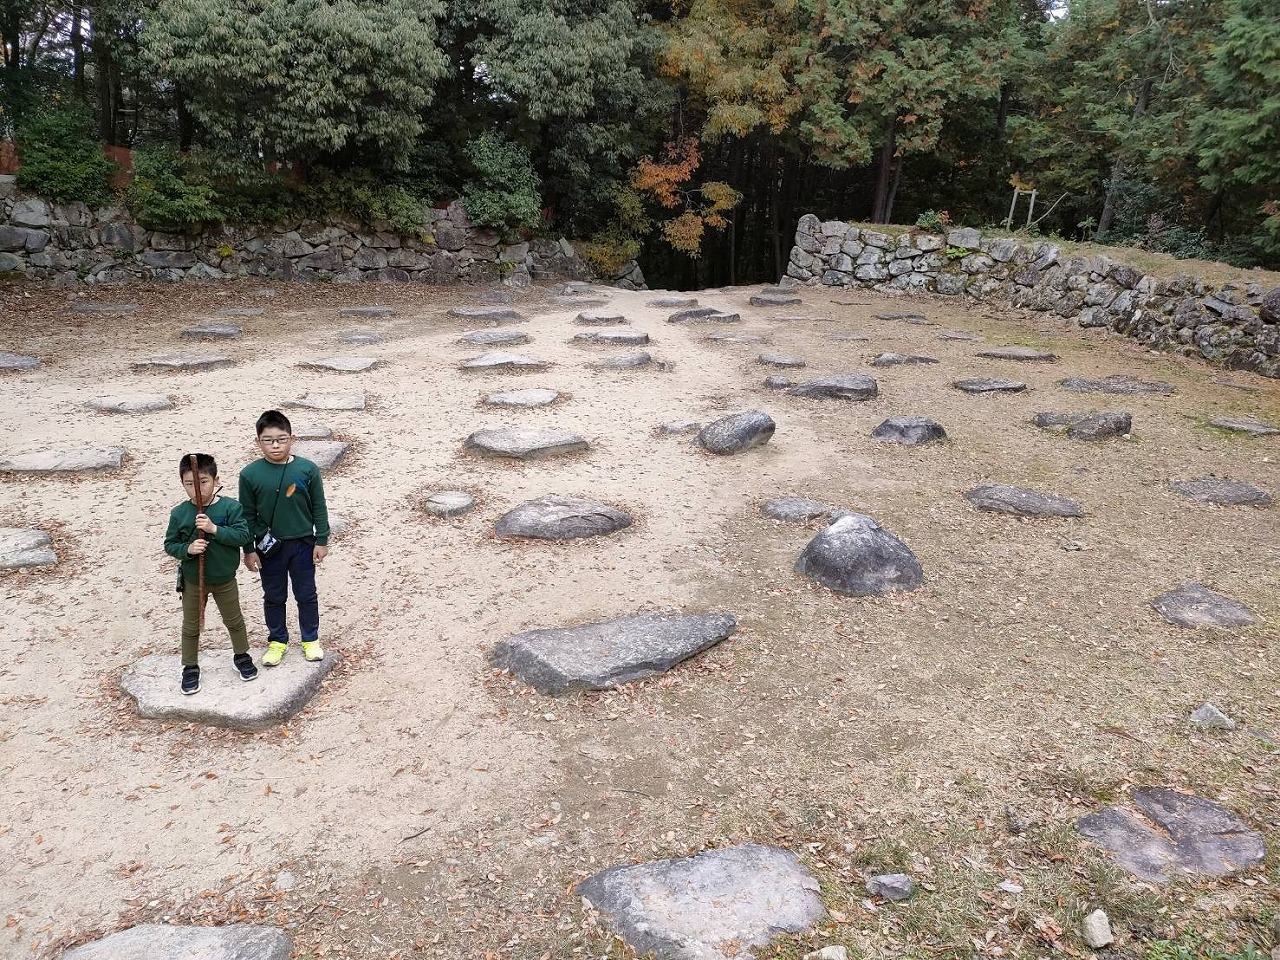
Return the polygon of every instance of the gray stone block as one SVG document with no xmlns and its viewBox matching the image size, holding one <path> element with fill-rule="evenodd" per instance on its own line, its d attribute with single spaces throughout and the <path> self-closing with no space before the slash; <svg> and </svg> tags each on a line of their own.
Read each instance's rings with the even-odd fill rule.
<svg viewBox="0 0 1280 960">
<path fill-rule="evenodd" d="M 130 394 L 126 395 L 111 395 L 96 397 L 86 402 L 86 407 L 99 412 L 132 414 L 156 412 L 173 409 L 174 403 L 172 397 L 166 394 Z"/>
<path fill-rule="evenodd" d="M 1170 487 L 1176 492 L 1190 499 L 1223 506 L 1247 506 L 1268 507 L 1274 502 L 1270 494 L 1263 490 L 1247 483 L 1214 477 L 1205 477 L 1171 482 Z"/>
<path fill-rule="evenodd" d="M 282 402 L 280 407 L 289 408 L 324 410 L 347 411 L 365 410 L 366 401 L 364 391 L 349 393 L 328 393 L 324 392 L 310 393 L 298 398 Z"/>
<path fill-rule="evenodd" d="M 651 954 L 663 960 L 750 960 L 753 950 L 767 946 L 779 933 L 806 931 L 824 917 L 818 883 L 789 851 L 755 845 L 741 845 L 710 850 L 692 857 L 611 868 L 591 876 L 579 885 L 579 894 L 603 915 L 609 925 L 638 956 Z"/>
<path fill-rule="evenodd" d="M 549 495 L 519 505 L 502 516 L 495 526 L 495 534 L 500 537 L 559 540 L 585 538 L 610 534 L 631 525 L 633 519 L 624 511 L 612 506 L 583 498 Z"/>
<path fill-rule="evenodd" d="M 1079 504 L 1068 499 L 1013 486 L 998 484 L 989 484 L 973 488 L 964 495 L 979 511 L 995 512 L 1024 517 L 1082 517 L 1083 512 Z"/>
<path fill-rule="evenodd" d="M 494 665 L 513 672 L 545 695 L 558 695 L 570 692 L 607 689 L 659 674 L 735 633 L 738 623 L 731 614 L 699 615 L 673 615 L 647 614 L 573 627 L 529 631 L 498 641 L 489 658 Z"/>
<path fill-rule="evenodd" d="M 807 545 L 794 566 L 797 572 L 838 593 L 860 597 L 917 589 L 924 583 L 923 571 L 913 552 L 899 539 L 885 530 L 871 517 L 855 513 L 842 513 Z"/>
<path fill-rule="evenodd" d="M 41 530 L 6 527 L 0 527 L 0 571 L 42 566 L 50 566 L 58 563 L 50 535 Z"/>
<path fill-rule="evenodd" d="M 789 390 L 790 395 L 814 399 L 836 399 L 858 401 L 873 399 L 878 395 L 878 385 L 874 379 L 861 375 L 848 374 L 819 378 L 806 381 Z"/>
<path fill-rule="evenodd" d="M 1224 629 L 1237 629 L 1253 625 L 1256 621 L 1250 610 L 1241 603 L 1196 583 L 1186 583 L 1155 598 L 1151 604 L 1161 616 L 1170 623 L 1187 628 L 1214 627 Z"/>
<path fill-rule="evenodd" d="M 492 456 L 523 460 L 541 459 L 581 452 L 588 449 L 588 442 L 578 434 L 560 429 L 524 428 L 517 427 L 475 431 L 464 442 L 464 452 L 481 456 Z"/>
<path fill-rule="evenodd" d="M 327 440 L 298 440 L 293 446 L 292 451 L 294 455 L 312 461 L 322 471 L 329 471 L 337 467 L 341 461 L 351 449 L 351 444 L 345 441 Z"/>
<path fill-rule="evenodd" d="M 38 357 L 0 352 L 0 372 L 12 372 L 36 369 L 41 365 Z"/>
<path fill-rule="evenodd" d="M 49 450 L 0 456 L 0 473 L 66 473 L 92 471 L 117 470 L 122 467 L 125 450 L 121 446 L 89 447 L 55 450 Z"/>
<path fill-rule="evenodd" d="M 188 722 L 247 731 L 268 729 L 290 719 L 306 706 L 319 690 L 323 681 L 340 660 L 340 655 L 330 648 L 321 662 L 309 662 L 304 659 L 299 646 L 294 643 L 279 666 L 260 669 L 258 679 L 251 683 L 243 682 L 233 664 L 231 650 L 204 650 L 201 654 L 201 691 L 193 696 L 184 695 L 180 690 L 181 658 L 178 654 L 153 654 L 138 661 L 125 670 L 120 682 L 121 689 L 136 701 L 137 711 L 141 718 Z"/>
<path fill-rule="evenodd" d="M 424 502 L 423 508 L 426 513 L 436 517 L 448 519 L 463 515 L 471 510 L 475 505 L 475 499 L 469 494 L 463 491 L 451 490 L 433 492 Z"/>
<path fill-rule="evenodd" d="M 758 411 L 745 411 L 720 418 L 704 427 L 700 432 L 697 439 L 698 444 L 709 452 L 718 455 L 733 455 L 766 444 L 772 437 L 776 429 L 776 424 L 768 414 Z"/>
<path fill-rule="evenodd" d="M 154 924 L 144 924 L 74 948 L 63 954 L 62 960 L 290 960 L 293 947 L 291 938 L 282 930 L 276 927 L 239 924 L 214 927 L 208 926 L 177 926 Z"/>
<path fill-rule="evenodd" d="M 871 435 L 873 439 L 913 446 L 947 439 L 946 430 L 936 421 L 923 418 L 896 417 L 886 419 L 874 429 Z"/>
<path fill-rule="evenodd" d="M 364 372 L 372 368 L 378 363 L 378 359 L 373 357 L 349 356 L 332 356 L 309 361 L 303 361 L 296 365 L 301 368 L 346 373 L 355 373 Z"/>
<path fill-rule="evenodd" d="M 1050 362 L 1055 361 L 1059 358 L 1053 353 L 1022 346 L 1002 346 L 981 351 L 976 355 L 984 358 L 999 359 L 1026 362 Z"/>
<path fill-rule="evenodd" d="M 131 363 L 131 368 L 138 371 L 186 372 L 209 371 L 233 366 L 236 362 L 232 357 L 220 354 L 204 353 L 206 354 L 169 354 L 150 357 Z"/>
</svg>

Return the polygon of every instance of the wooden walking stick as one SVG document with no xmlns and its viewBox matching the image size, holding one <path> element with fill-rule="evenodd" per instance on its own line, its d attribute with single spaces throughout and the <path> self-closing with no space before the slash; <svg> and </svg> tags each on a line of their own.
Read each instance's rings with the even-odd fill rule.
<svg viewBox="0 0 1280 960">
<path fill-rule="evenodd" d="M 205 612 L 206 600 L 204 579 L 205 569 L 205 555 L 202 551 L 198 556 L 198 590 L 199 612 L 199 628 L 202 632 L 205 622 Z M 195 503 L 198 515 L 204 512 L 203 496 L 198 463 L 198 458 L 196 454 L 190 454 L 189 459 L 195 494 Z M 206 539 L 204 531 L 197 529 L 200 539 Z"/>
</svg>

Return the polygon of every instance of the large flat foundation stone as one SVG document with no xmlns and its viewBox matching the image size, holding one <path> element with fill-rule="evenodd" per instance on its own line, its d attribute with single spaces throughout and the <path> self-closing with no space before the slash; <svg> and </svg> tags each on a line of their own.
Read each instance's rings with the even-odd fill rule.
<svg viewBox="0 0 1280 960">
<path fill-rule="evenodd" d="M 187 722 L 247 731 L 264 730 L 288 721 L 305 707 L 319 690 L 323 681 L 340 660 L 340 655 L 330 648 L 321 662 L 306 662 L 298 644 L 292 644 L 281 664 L 271 668 L 261 668 L 257 680 L 244 683 L 233 665 L 230 649 L 201 651 L 201 688 L 198 694 L 187 696 L 180 691 L 181 659 L 178 654 L 154 654 L 143 658 L 126 669 L 120 680 L 121 689 L 136 701 L 138 715 L 143 718 Z"/>
<path fill-rule="evenodd" d="M 288 934 L 276 927 L 241 924 L 221 926 L 182 926 L 158 924 L 143 924 L 74 948 L 63 955 L 62 960 L 288 960 L 292 954 L 292 941 Z"/>
<path fill-rule="evenodd" d="M 553 695 L 582 690 L 603 690 L 664 672 L 684 660 L 720 642 L 735 632 L 738 624 L 732 613 L 704 615 L 673 615 L 647 614 L 566 628 L 532 630 L 500 640 L 489 657 L 495 665 L 512 671 L 544 694 Z"/>
<path fill-rule="evenodd" d="M 579 885 L 578 891 L 635 953 L 667 960 L 745 960 L 779 934 L 806 931 L 825 916 L 816 880 L 790 851 L 760 845 L 744 844 L 707 851 L 692 857 L 616 867 L 591 875 Z"/>
</svg>

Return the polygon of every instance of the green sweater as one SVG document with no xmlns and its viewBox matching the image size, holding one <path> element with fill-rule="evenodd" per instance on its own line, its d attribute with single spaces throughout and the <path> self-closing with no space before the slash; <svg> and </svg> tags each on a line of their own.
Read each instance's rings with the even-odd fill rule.
<svg viewBox="0 0 1280 960">
<path fill-rule="evenodd" d="M 233 580 L 239 565 L 239 548 L 250 542 L 249 529 L 240 504 L 232 498 L 218 497 L 205 511 L 217 528 L 205 552 L 205 583 L 214 585 Z M 182 561 L 183 578 L 195 582 L 198 578 L 198 556 L 188 556 L 188 545 L 200 535 L 195 526 L 196 508 L 193 502 L 187 501 L 175 507 L 171 512 L 164 545 L 166 553 Z"/>
<path fill-rule="evenodd" d="M 330 533 L 327 506 L 319 468 L 306 458 L 294 456 L 285 464 L 274 464 L 262 458 L 245 467 L 239 475 L 239 496 L 251 536 L 250 542 L 245 548 L 246 555 L 253 550 L 252 543 L 269 529 L 277 539 L 284 540 L 315 536 L 317 545 L 327 546 Z"/>
</svg>

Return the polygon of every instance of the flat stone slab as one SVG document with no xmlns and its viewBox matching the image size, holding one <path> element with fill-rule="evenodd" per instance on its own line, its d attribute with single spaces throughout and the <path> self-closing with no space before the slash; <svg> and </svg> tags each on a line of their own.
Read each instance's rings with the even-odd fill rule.
<svg viewBox="0 0 1280 960">
<path fill-rule="evenodd" d="M 980 511 L 1001 513 L 1025 517 L 1083 517 L 1082 508 L 1075 501 L 1014 486 L 998 484 L 988 484 L 973 488 L 964 494 L 965 498 Z"/>
<path fill-rule="evenodd" d="M 446 519 L 450 519 L 468 513 L 475 505 L 475 498 L 464 491 L 451 490 L 433 492 L 423 503 L 423 510 L 430 515 Z"/>
<path fill-rule="evenodd" d="M 695 308 L 699 306 L 698 300 L 694 297 L 682 296 L 662 296 L 649 300 L 646 305 L 653 308 L 670 309 Z"/>
<path fill-rule="evenodd" d="M 953 386 L 957 389 L 970 394 L 1001 393 L 1016 393 L 1025 391 L 1027 386 L 1026 382 L 997 378 L 971 378 L 954 381 Z"/>
<path fill-rule="evenodd" d="M 455 342 L 466 345 L 487 345 L 491 346 L 506 345 L 518 345 L 530 342 L 530 337 L 526 333 L 516 330 L 496 328 L 474 331 L 465 334 Z"/>
<path fill-rule="evenodd" d="M 219 309 L 215 315 L 219 317 L 246 318 L 258 317 L 264 315 L 264 309 L 260 307 L 232 307 Z"/>
<path fill-rule="evenodd" d="M 126 669 L 120 679 L 121 689 L 136 701 L 138 715 L 145 719 L 181 721 L 248 731 L 269 729 L 292 718 L 315 696 L 323 681 L 341 658 L 333 648 L 326 649 L 324 660 L 312 663 L 304 660 L 299 644 L 293 643 L 281 664 L 272 668 L 261 668 L 257 679 L 249 683 L 243 682 L 233 664 L 230 649 L 201 650 L 201 691 L 193 696 L 184 695 L 179 688 L 182 668 L 180 654 L 153 654 L 143 658 Z"/>
<path fill-rule="evenodd" d="M 543 370 L 549 367 L 548 363 L 522 355 L 501 351 L 490 351 L 465 361 L 460 367 L 465 371 L 477 371 L 482 372 L 500 370 L 506 371 L 521 370 Z"/>
<path fill-rule="evenodd" d="M 938 422 L 925 418 L 897 417 L 884 420 L 871 433 L 873 439 L 911 446 L 944 440 L 948 437 L 945 430 Z"/>
<path fill-rule="evenodd" d="M 750 305 L 756 307 L 778 307 L 796 305 L 803 303 L 802 298 L 794 294 L 779 294 L 762 293 L 753 295 L 749 299 Z"/>
<path fill-rule="evenodd" d="M 792 523 L 807 523 L 819 518 L 830 519 L 835 509 L 831 505 L 808 498 L 798 497 L 783 497 L 764 502 L 760 508 L 762 515 L 769 519 Z"/>
<path fill-rule="evenodd" d="M 51 450 L 0 456 L 0 472 L 23 473 L 64 473 L 90 471 L 117 470 L 122 467 L 125 451 L 121 446 L 87 447 L 71 449 Z"/>
<path fill-rule="evenodd" d="M 1059 358 L 1053 353 L 1023 346 L 1003 346 L 981 351 L 975 355 L 979 357 L 1025 362 L 1050 362 L 1055 361 Z"/>
<path fill-rule="evenodd" d="M 706 334 L 703 338 L 706 342 L 737 344 L 763 344 L 768 342 L 768 338 L 763 336 L 722 331 L 714 331 Z"/>
<path fill-rule="evenodd" d="M 708 307 L 697 307 L 678 311 L 670 315 L 667 319 L 667 323 L 678 324 L 731 323 L 737 322 L 741 319 L 739 314 Z"/>
<path fill-rule="evenodd" d="M 795 381 L 789 378 L 781 376 L 773 375 L 765 378 L 763 384 L 766 389 L 775 390 L 785 390 L 795 386 Z"/>
<path fill-rule="evenodd" d="M 1243 482 L 1210 477 L 1173 481 L 1169 485 L 1175 492 L 1194 500 L 1226 506 L 1271 506 L 1273 499 L 1270 494 L 1259 488 Z"/>
<path fill-rule="evenodd" d="M 697 441 L 701 447 L 711 453 L 719 455 L 734 455 L 764 444 L 771 439 L 776 429 L 776 422 L 767 413 L 752 410 L 728 415 L 718 419 L 704 427 L 698 434 Z"/>
<path fill-rule="evenodd" d="M 709 850 L 692 857 L 611 868 L 592 875 L 579 885 L 578 892 L 638 956 L 651 954 L 663 960 L 750 960 L 753 950 L 767 946 L 778 933 L 807 931 L 825 916 L 816 880 L 790 851 L 748 844 Z"/>
<path fill-rule="evenodd" d="M 986 339 L 981 335 L 970 331 L 960 330 L 944 330 L 937 335 L 940 340 L 958 342 L 982 342 Z"/>
<path fill-rule="evenodd" d="M 795 571 L 838 593 L 858 597 L 878 595 L 896 591 L 911 591 L 920 587 L 924 580 L 922 568 L 913 552 L 899 539 L 884 529 L 871 517 L 851 512 L 841 514 L 809 543 L 796 561 Z"/>
<path fill-rule="evenodd" d="M 292 939 L 280 927 L 234 924 L 222 926 L 187 926 L 143 924 L 71 949 L 62 955 L 62 960 L 290 960 L 293 948 Z"/>
<path fill-rule="evenodd" d="M 1132 797 L 1136 813 L 1114 805 L 1079 819 L 1074 828 L 1087 839 L 1111 852 L 1120 865 L 1145 881 L 1165 882 L 1182 875 L 1221 877 L 1261 864 L 1267 851 L 1262 837 L 1226 807 L 1197 796 L 1158 787 L 1134 789 Z"/>
<path fill-rule="evenodd" d="M 1164 395 L 1175 393 L 1175 388 L 1171 383 L 1156 381 L 1146 381 L 1122 375 L 1111 375 L 1100 379 L 1078 378 L 1066 378 L 1059 381 L 1059 385 L 1064 389 L 1076 392 L 1096 393 L 1122 395 L 1143 395 L 1147 394 Z"/>
<path fill-rule="evenodd" d="M 493 456 L 524 460 L 540 459 L 576 453 L 588 449 L 589 443 L 578 434 L 566 430 L 516 427 L 475 431 L 464 442 L 464 452 L 481 456 Z"/>
<path fill-rule="evenodd" d="M 1132 429 L 1132 415 L 1127 412 L 1108 411 L 1093 413 L 1061 412 L 1043 412 L 1035 414 L 1032 421 L 1036 426 L 1054 433 L 1067 435 L 1073 439 L 1088 440 L 1101 440 L 1130 434 Z"/>
<path fill-rule="evenodd" d="M 614 369 L 632 369 L 644 367 L 653 363 L 653 356 L 646 351 L 636 351 L 609 357 L 595 362 L 590 365 L 597 369 L 607 370 Z"/>
<path fill-rule="evenodd" d="M 683 420 L 670 421 L 660 424 L 656 431 L 663 436 L 670 436 L 694 434 L 700 431 L 704 425 L 701 421 L 690 419 L 681 419 Z"/>
<path fill-rule="evenodd" d="M 935 364 L 940 362 L 938 358 L 925 355 L 906 355 L 890 352 L 880 354 L 871 361 L 872 365 L 878 367 L 887 367 L 903 365 L 920 365 Z"/>
<path fill-rule="evenodd" d="M 650 344 L 650 336 L 642 331 L 627 331 L 592 331 L 578 334 L 571 338 L 571 343 L 581 345 L 638 346 Z"/>
<path fill-rule="evenodd" d="M 360 306 L 339 308 L 338 316 L 351 317 L 381 318 L 395 316 L 397 311 L 393 307 L 374 305 L 372 306 Z"/>
<path fill-rule="evenodd" d="M 559 540 L 583 538 L 607 535 L 630 526 L 632 522 L 631 516 L 621 509 L 583 498 L 549 495 L 519 505 L 500 518 L 495 527 L 496 534 L 501 537 Z"/>
<path fill-rule="evenodd" d="M 131 368 L 138 371 L 188 372 L 214 370 L 232 366 L 236 363 L 232 357 L 220 354 L 204 353 L 206 354 L 170 354 L 154 356 L 130 363 Z"/>
<path fill-rule="evenodd" d="M 485 404 L 495 406 L 519 408 L 535 408 L 549 405 L 560 399 L 561 394 L 554 390 L 546 388 L 529 388 L 491 393 L 482 398 Z"/>
<path fill-rule="evenodd" d="M 78 314 L 87 315 L 120 316 L 135 314 L 140 312 L 140 305 L 130 303 L 100 303 L 80 302 L 73 305 L 72 312 Z"/>
<path fill-rule="evenodd" d="M 1220 429 L 1252 436 L 1266 436 L 1280 434 L 1280 427 L 1253 419 L 1225 418 L 1216 418 L 1208 421 L 1210 426 Z"/>
<path fill-rule="evenodd" d="M 9 570 L 33 567 L 55 565 L 57 561 L 50 535 L 41 530 L 6 527 L 0 527 L 0 570 Z"/>
<path fill-rule="evenodd" d="M 519 312 L 509 307 L 497 306 L 456 307 L 448 311 L 448 316 L 461 319 L 482 321 L 492 325 L 511 323 L 525 322 L 526 318 Z"/>
<path fill-rule="evenodd" d="M 627 319 L 623 314 L 616 311 L 588 311 L 580 313 L 575 319 L 574 323 L 585 326 L 613 326 L 627 324 Z"/>
<path fill-rule="evenodd" d="M 837 342 L 869 342 L 870 336 L 860 333 L 846 332 L 829 335 L 828 339 Z"/>
<path fill-rule="evenodd" d="M 758 358 L 758 362 L 765 366 L 780 368 L 797 369 L 808 367 L 806 361 L 800 358 L 776 353 L 761 353 Z"/>
<path fill-rule="evenodd" d="M 597 292 L 592 295 L 572 294 L 563 294 L 550 297 L 549 301 L 552 305 L 565 307 L 604 306 L 609 303 L 609 297 L 603 296 Z"/>
<path fill-rule="evenodd" d="M 1161 616 L 1170 623 L 1187 628 L 1214 627 L 1226 629 L 1235 629 L 1249 626 L 1257 622 L 1251 612 L 1245 605 L 1196 583 L 1186 583 L 1155 598 L 1151 604 Z"/>
<path fill-rule="evenodd" d="M 878 395 L 878 385 L 874 379 L 863 375 L 847 374 L 808 380 L 788 390 L 789 395 L 817 399 L 836 399 L 854 401 L 870 400 Z"/>
<path fill-rule="evenodd" d="M 143 394 L 111 395 L 96 397 L 86 402 L 85 406 L 92 410 L 105 413 L 137 414 L 163 411 L 173 409 L 175 405 L 172 397 L 166 394 Z"/>
<path fill-rule="evenodd" d="M 4 352 L 0 352 L 0 372 L 12 372 L 35 369 L 41 365 L 37 357 Z"/>
<path fill-rule="evenodd" d="M 351 444 L 345 441 L 331 440 L 298 440 L 292 450 L 293 454 L 312 461 L 320 470 L 327 471 L 335 469 L 351 448 Z"/>
<path fill-rule="evenodd" d="M 206 323 L 184 328 L 180 331 L 183 338 L 206 339 L 232 339 L 240 337 L 244 329 L 238 324 L 212 323 Z"/>
<path fill-rule="evenodd" d="M 332 356 L 309 361 L 300 362 L 297 366 L 306 369 L 312 369 L 346 373 L 355 373 L 367 371 L 375 366 L 378 362 L 378 358 L 357 356 Z"/>
<path fill-rule="evenodd" d="M 732 614 L 694 615 L 670 615 L 648 614 L 566 628 L 536 629 L 499 640 L 488 658 L 496 666 L 511 671 L 546 696 L 578 691 L 608 689 L 668 671 L 677 664 L 731 636 L 738 627 Z"/>
<path fill-rule="evenodd" d="M 876 320 L 889 321 L 899 321 L 911 323 L 914 325 L 928 325 L 929 322 L 926 317 L 920 314 L 911 312 L 886 312 L 874 315 Z"/>
<path fill-rule="evenodd" d="M 309 393 L 299 398 L 283 402 L 281 407 L 290 408 L 343 411 L 365 410 L 366 400 L 364 391 L 352 393 Z"/>
<path fill-rule="evenodd" d="M 359 330 L 351 330 L 339 333 L 336 338 L 340 342 L 356 345 L 370 345 L 384 342 L 385 336 L 377 331 Z"/>
<path fill-rule="evenodd" d="M 292 422 L 292 431 L 294 436 L 299 439 L 316 440 L 326 440 L 331 438 L 333 433 L 332 429 L 325 425 L 313 422 Z"/>
</svg>

